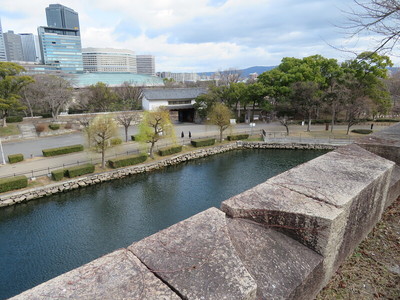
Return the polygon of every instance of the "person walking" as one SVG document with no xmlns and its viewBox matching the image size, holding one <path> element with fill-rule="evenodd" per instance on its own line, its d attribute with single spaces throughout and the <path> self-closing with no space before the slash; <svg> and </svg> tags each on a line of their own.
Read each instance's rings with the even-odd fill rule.
<svg viewBox="0 0 400 300">
<path fill-rule="evenodd" d="M 181 138 L 184 138 L 184 132 L 182 130 L 181 134 Z"/>
</svg>

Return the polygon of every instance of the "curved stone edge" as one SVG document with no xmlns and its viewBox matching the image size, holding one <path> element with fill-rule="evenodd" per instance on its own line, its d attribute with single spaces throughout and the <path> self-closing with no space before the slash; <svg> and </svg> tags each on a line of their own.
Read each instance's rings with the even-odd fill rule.
<svg viewBox="0 0 400 300">
<path fill-rule="evenodd" d="M 0 208 L 13 205 L 59 193 L 92 185 L 137 174 L 154 171 L 165 167 L 182 163 L 189 161 L 238 149 L 269 149 L 273 148 L 290 149 L 317 149 L 330 150 L 334 148 L 333 146 L 325 145 L 291 144 L 273 144 L 253 142 L 246 142 L 242 144 L 241 142 L 235 142 L 226 145 L 196 150 L 191 152 L 180 154 L 155 162 L 146 163 L 133 166 L 85 176 L 40 187 L 7 193 L 0 195 Z"/>
</svg>

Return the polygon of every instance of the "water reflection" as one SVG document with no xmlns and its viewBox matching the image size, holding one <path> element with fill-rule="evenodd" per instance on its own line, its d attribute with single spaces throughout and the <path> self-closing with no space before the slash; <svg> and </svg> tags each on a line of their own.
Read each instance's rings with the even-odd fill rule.
<svg viewBox="0 0 400 300">
<path fill-rule="evenodd" d="M 152 173 L 138 175 L 32 201 L 28 203 L 0 209 L 0 299 L 10 297 L 60 274 L 77 267 L 111 251 L 128 245 L 212 206 L 219 207 L 221 201 L 250 188 L 283 171 L 325 153 L 321 151 L 261 150 L 230 152 L 171 167 Z"/>
</svg>

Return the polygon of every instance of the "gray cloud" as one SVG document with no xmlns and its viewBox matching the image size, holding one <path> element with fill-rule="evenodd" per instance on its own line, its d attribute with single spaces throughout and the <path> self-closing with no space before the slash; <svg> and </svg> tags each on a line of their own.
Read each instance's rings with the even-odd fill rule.
<svg viewBox="0 0 400 300">
<path fill-rule="evenodd" d="M 146 31 L 149 37 L 155 37 L 159 35 L 168 34 L 170 43 L 182 43 L 231 42 L 252 47 L 260 47 L 277 42 L 285 44 L 294 42 L 311 43 L 322 37 L 328 39 L 337 34 L 332 23 L 343 17 L 339 9 L 335 6 L 346 2 L 345 0 L 337 1 L 304 1 L 286 0 L 263 5 L 230 7 L 208 16 L 199 16 L 184 23 L 168 28 L 163 27 Z"/>
</svg>

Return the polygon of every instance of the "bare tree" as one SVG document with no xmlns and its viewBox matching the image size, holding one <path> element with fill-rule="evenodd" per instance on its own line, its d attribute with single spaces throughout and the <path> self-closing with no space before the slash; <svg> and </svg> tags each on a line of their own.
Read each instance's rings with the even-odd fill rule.
<svg viewBox="0 0 400 300">
<path fill-rule="evenodd" d="M 381 37 L 375 47 L 374 52 L 384 51 L 385 52 L 391 52 L 399 41 L 400 35 L 400 2 L 397 0 L 370 0 L 366 2 L 358 0 L 353 0 L 356 8 L 344 12 L 348 15 L 348 23 L 343 26 L 340 26 L 348 31 L 351 37 L 355 37 L 367 32 L 373 33 Z"/>
<path fill-rule="evenodd" d="M 69 81 L 57 76 L 51 75 L 35 75 L 34 78 L 35 82 L 31 83 L 23 90 L 22 95 L 24 102 L 31 111 L 31 115 L 33 116 L 33 106 L 40 106 L 41 110 L 45 110 L 47 112 L 51 112 L 53 119 L 57 119 L 58 115 L 63 108 L 71 101 L 72 97 L 73 89 Z"/>
<path fill-rule="evenodd" d="M 393 104 L 392 110 L 393 114 L 399 114 L 400 112 L 400 71 L 394 73 L 390 78 L 386 80 L 386 83 L 388 87 L 389 92 L 390 92 Z"/>
<path fill-rule="evenodd" d="M 125 140 L 127 143 L 128 139 L 128 130 L 129 126 L 134 125 L 139 123 L 140 119 L 140 114 L 137 112 L 122 112 L 124 113 L 120 113 L 117 117 L 117 122 L 124 127 L 125 131 Z"/>
<path fill-rule="evenodd" d="M 27 116 L 28 114 L 32 117 L 33 117 L 35 112 L 39 112 L 43 110 L 43 100 L 45 96 L 45 90 L 39 86 L 41 85 L 36 83 L 38 82 L 33 82 L 26 86 L 21 89 L 20 93 L 21 97 L 21 102 L 28 108 L 25 112 Z"/>
<path fill-rule="evenodd" d="M 86 133 L 88 144 L 88 146 L 91 147 L 91 141 L 92 141 L 91 137 L 91 133 L 89 129 L 89 126 L 94 117 L 93 117 L 89 115 L 83 115 L 78 119 L 78 123 L 83 127 L 83 131 L 85 135 Z"/>
<path fill-rule="evenodd" d="M 119 103 L 120 109 L 125 110 L 132 110 L 139 109 L 141 108 L 142 92 L 142 87 L 134 85 L 128 82 L 124 82 L 121 86 L 115 88 L 115 92 L 117 95 L 119 99 Z"/>
<path fill-rule="evenodd" d="M 219 83 L 216 85 L 228 86 L 233 83 L 238 83 L 241 77 L 241 71 L 237 69 L 233 68 L 229 68 L 231 69 L 216 72 L 213 76 L 213 80 L 214 79 Z"/>
</svg>

